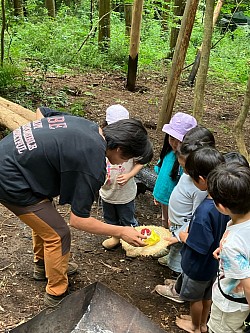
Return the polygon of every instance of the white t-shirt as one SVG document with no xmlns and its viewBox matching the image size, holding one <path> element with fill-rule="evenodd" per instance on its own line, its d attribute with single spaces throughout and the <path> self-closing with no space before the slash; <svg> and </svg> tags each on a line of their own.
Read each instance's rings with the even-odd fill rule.
<svg viewBox="0 0 250 333">
<path fill-rule="evenodd" d="M 169 203 L 168 214 L 171 225 L 179 228 L 188 222 L 190 222 L 192 216 L 194 212 L 201 202 L 205 199 L 207 195 L 207 191 L 202 191 L 197 188 L 194 184 L 190 176 L 184 173 L 183 173 L 178 183 L 175 187 L 170 197 Z"/>
<path fill-rule="evenodd" d="M 220 263 L 219 267 L 220 271 L 220 285 L 223 292 L 233 297 L 245 297 L 243 289 L 240 284 L 240 279 L 250 278 L 250 220 L 236 225 L 231 225 L 232 221 L 230 221 L 220 243 Z M 228 299 L 223 296 L 218 287 L 218 278 L 213 286 L 213 290 L 212 299 L 214 303 L 220 310 L 224 312 L 246 311 L 250 308 L 248 304 L 243 304 L 228 300 Z"/>
<path fill-rule="evenodd" d="M 126 174 L 130 172 L 134 167 L 134 159 L 131 159 L 121 164 L 113 165 L 106 158 L 107 166 L 107 170 L 106 179 L 104 184 L 101 188 L 99 193 L 101 197 L 105 202 L 113 204 L 125 204 L 135 199 L 136 195 L 137 189 L 134 177 L 130 178 L 126 184 L 122 186 L 117 183 L 117 176 L 122 174 Z"/>
</svg>

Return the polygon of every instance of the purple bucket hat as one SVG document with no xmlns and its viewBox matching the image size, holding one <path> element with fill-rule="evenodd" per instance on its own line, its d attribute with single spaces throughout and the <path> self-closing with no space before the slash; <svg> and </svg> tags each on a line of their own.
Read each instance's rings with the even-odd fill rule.
<svg viewBox="0 0 250 333">
<path fill-rule="evenodd" d="M 188 114 L 180 112 L 177 112 L 171 119 L 169 123 L 170 124 L 165 124 L 162 129 L 162 131 L 177 139 L 182 142 L 184 135 L 191 129 L 197 126 L 197 122 L 195 118 L 192 116 Z"/>
</svg>

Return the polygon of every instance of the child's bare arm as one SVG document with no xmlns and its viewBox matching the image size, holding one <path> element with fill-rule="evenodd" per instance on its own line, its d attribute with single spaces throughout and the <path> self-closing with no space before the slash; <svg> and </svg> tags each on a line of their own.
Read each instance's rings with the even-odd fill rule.
<svg viewBox="0 0 250 333">
<path fill-rule="evenodd" d="M 220 256 L 220 250 L 221 250 L 219 246 L 213 253 L 213 257 L 218 260 L 220 259 L 219 254 Z"/>
<path fill-rule="evenodd" d="M 186 243 L 186 241 L 188 237 L 189 233 L 185 231 L 181 231 L 179 234 L 179 237 L 182 243 Z"/>
<path fill-rule="evenodd" d="M 245 296 L 247 300 L 249 305 L 250 305 L 250 277 L 242 280 L 241 279 L 241 284 L 243 287 Z"/>
</svg>

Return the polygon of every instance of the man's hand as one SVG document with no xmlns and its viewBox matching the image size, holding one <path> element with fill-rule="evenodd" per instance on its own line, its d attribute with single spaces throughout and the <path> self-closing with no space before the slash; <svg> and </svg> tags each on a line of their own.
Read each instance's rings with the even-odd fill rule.
<svg viewBox="0 0 250 333">
<path fill-rule="evenodd" d="M 121 229 L 121 233 L 120 238 L 121 238 L 125 241 L 131 245 L 135 246 L 136 247 L 145 246 L 148 245 L 144 243 L 142 239 L 146 239 L 147 237 L 146 235 L 142 235 L 142 234 L 132 227 L 122 227 Z"/>
</svg>

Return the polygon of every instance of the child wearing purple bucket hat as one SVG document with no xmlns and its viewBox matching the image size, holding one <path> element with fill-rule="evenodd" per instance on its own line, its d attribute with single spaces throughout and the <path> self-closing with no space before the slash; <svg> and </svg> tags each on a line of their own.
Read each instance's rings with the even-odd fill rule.
<svg viewBox="0 0 250 333">
<path fill-rule="evenodd" d="M 185 134 L 191 129 L 197 126 L 197 122 L 194 117 L 186 113 L 178 112 L 171 119 L 169 123 L 163 126 L 162 131 L 166 133 L 164 140 L 163 146 L 160 155 L 160 159 L 155 167 L 155 171 L 158 176 L 153 191 L 154 201 L 156 205 L 161 205 L 162 209 L 162 226 L 168 228 L 168 205 L 170 196 L 174 188 L 177 183 L 182 172 L 183 172 L 179 165 L 178 160 L 176 156 L 176 152 L 178 147 L 182 141 Z"/>
</svg>

